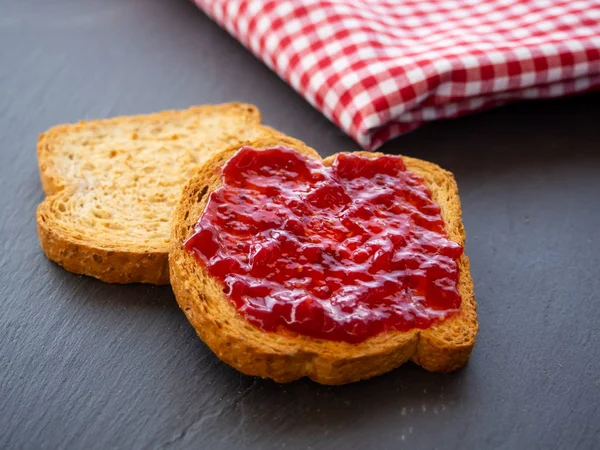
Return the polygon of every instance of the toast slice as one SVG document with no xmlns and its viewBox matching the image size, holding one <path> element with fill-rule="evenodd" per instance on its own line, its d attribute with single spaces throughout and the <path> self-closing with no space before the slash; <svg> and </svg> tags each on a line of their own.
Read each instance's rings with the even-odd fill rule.
<svg viewBox="0 0 600 450">
<path fill-rule="evenodd" d="M 278 382 L 288 382 L 306 376 L 322 384 L 345 384 L 388 372 L 410 359 L 430 371 L 447 372 L 458 369 L 469 360 L 478 328 L 472 280 L 467 256 L 463 254 L 458 261 L 459 271 L 458 289 L 462 299 L 460 310 L 445 320 L 426 329 L 414 329 L 406 332 L 388 331 L 355 344 L 273 332 L 266 332 L 252 325 L 239 314 L 230 300 L 223 295 L 223 289 L 219 282 L 210 276 L 191 254 L 184 249 L 183 244 L 190 236 L 208 201 L 208 194 L 222 184 L 219 169 L 240 147 L 235 146 L 216 155 L 206 163 L 185 187 L 174 217 L 170 256 L 171 283 L 179 304 L 201 339 L 214 351 L 219 358 L 245 374 L 271 378 Z M 431 163 L 408 157 L 403 157 L 406 167 L 423 178 L 431 191 L 433 199 L 440 207 L 449 238 L 464 246 L 465 234 L 461 219 L 461 209 L 457 186 L 452 174 Z M 300 143 L 293 145 L 273 138 L 258 140 L 247 145 L 257 149 L 280 145 L 291 147 L 304 154 L 313 154 L 313 150 Z M 324 160 L 324 165 L 330 165 L 333 160 L 332 156 Z M 374 157 L 380 154 L 360 152 L 365 156 Z"/>
<path fill-rule="evenodd" d="M 56 126 L 40 136 L 37 149 L 42 186 L 47 196 L 37 209 L 37 225 L 41 246 L 47 256 L 71 272 L 93 276 L 107 282 L 118 283 L 136 282 L 162 284 L 169 283 L 168 252 L 172 213 L 185 183 L 204 161 L 218 150 L 266 135 L 281 135 L 274 130 L 261 125 L 260 113 L 256 107 L 247 104 L 232 103 L 223 105 L 192 107 L 186 110 L 161 112 L 156 114 L 114 118 Z"/>
</svg>

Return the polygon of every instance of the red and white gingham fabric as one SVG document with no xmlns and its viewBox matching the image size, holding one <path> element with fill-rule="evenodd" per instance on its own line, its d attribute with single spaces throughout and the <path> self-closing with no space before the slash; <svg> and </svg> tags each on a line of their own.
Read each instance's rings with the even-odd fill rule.
<svg viewBox="0 0 600 450">
<path fill-rule="evenodd" d="M 453 117 L 519 99 L 557 97 L 600 87 L 600 0 L 323 0 L 193 0 L 210 16 L 225 28 L 309 101 L 365 148 L 374 149 L 393 137 L 413 129 L 428 121 Z"/>
</svg>

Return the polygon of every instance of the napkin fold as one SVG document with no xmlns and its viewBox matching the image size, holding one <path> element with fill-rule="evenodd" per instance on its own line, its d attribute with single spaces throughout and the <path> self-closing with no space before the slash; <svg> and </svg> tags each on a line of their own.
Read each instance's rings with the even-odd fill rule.
<svg viewBox="0 0 600 450">
<path fill-rule="evenodd" d="M 557 97 L 600 88 L 600 0 L 441 0 L 437 1 L 407 0 L 388 1 L 380 0 L 194 0 L 196 4 L 244 45 L 327 117 L 366 149 L 374 150 L 391 138 L 414 129 L 429 121 L 459 116 L 516 100 Z"/>
</svg>

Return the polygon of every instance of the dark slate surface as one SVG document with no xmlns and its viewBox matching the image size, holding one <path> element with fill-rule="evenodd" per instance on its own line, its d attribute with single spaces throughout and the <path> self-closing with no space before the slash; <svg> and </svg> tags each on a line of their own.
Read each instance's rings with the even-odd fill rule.
<svg viewBox="0 0 600 450">
<path fill-rule="evenodd" d="M 362 449 L 397 448 L 551 448 L 588 449 L 600 447 L 600 280 L 600 124 L 599 95 L 515 105 L 466 118 L 434 124 L 392 142 L 384 150 L 430 159 L 455 172 L 460 187 L 482 331 L 468 367 L 452 375 L 430 374 L 410 364 L 382 377 L 348 386 L 329 388 L 304 380 L 286 386 L 246 377 L 219 362 L 195 336 L 167 287 L 114 286 L 70 274 L 46 260 L 39 248 L 34 223 L 35 206 L 43 199 L 35 157 L 36 134 L 59 122 L 235 100 L 254 102 L 261 108 L 266 122 L 310 143 L 325 155 L 354 148 L 354 144 L 225 33 L 184 0 L 3 1 L 0 10 L 0 183 L 1 189 L 0 448 L 145 448 L 257 449 L 262 448 Z"/>
</svg>

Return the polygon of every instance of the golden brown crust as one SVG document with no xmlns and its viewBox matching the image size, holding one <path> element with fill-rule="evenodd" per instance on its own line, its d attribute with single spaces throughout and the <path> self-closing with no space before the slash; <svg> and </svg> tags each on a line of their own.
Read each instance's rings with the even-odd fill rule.
<svg viewBox="0 0 600 450">
<path fill-rule="evenodd" d="M 48 258 L 73 273 L 93 276 L 105 282 L 122 284 L 131 283 L 147 283 L 159 285 L 169 284 L 168 252 L 163 251 L 156 251 L 140 249 L 109 247 L 102 243 L 95 243 L 85 239 L 80 239 L 69 230 L 65 230 L 53 223 L 50 207 L 54 199 L 50 196 L 37 208 L 37 229 L 41 247 Z"/>
<path fill-rule="evenodd" d="M 467 362 L 474 344 L 477 327 L 473 289 L 467 257 L 463 255 L 459 261 L 459 288 L 463 301 L 459 313 L 427 330 L 413 330 L 406 332 L 389 331 L 368 339 L 358 344 L 325 340 L 281 332 L 274 333 L 262 331 L 246 321 L 223 294 L 220 283 L 209 276 L 182 245 L 190 235 L 207 202 L 208 193 L 221 185 L 219 168 L 236 152 L 237 148 L 230 148 L 217 155 L 205 164 L 185 188 L 174 217 L 169 260 L 172 286 L 179 304 L 200 337 L 222 360 L 245 374 L 271 378 L 278 382 L 288 382 L 306 376 L 322 384 L 345 384 L 388 372 L 410 359 L 431 371 L 449 371 L 457 369 Z M 465 236 L 460 216 L 461 212 L 456 184 L 452 175 L 434 164 L 407 157 L 403 159 L 409 169 L 424 177 L 426 184 L 431 188 L 434 200 L 440 205 L 451 239 L 464 245 Z M 262 139 L 248 144 L 255 148 L 266 148 L 277 144 L 294 148 L 302 153 L 314 155 L 314 151 L 300 142 L 292 143 L 274 139 Z M 378 156 L 372 153 L 362 153 L 370 157 Z M 333 158 L 328 158 L 323 163 L 330 164 Z"/>
<path fill-rule="evenodd" d="M 93 276 L 107 282 L 169 284 L 168 257 L 170 225 L 173 209 L 179 198 L 181 189 L 204 159 L 230 144 L 242 145 L 244 141 L 264 135 L 282 135 L 275 130 L 260 124 L 260 112 L 253 105 L 230 103 L 221 105 L 206 105 L 178 111 L 166 111 L 148 115 L 110 118 L 54 127 L 40 136 L 37 148 L 41 182 L 47 197 L 38 208 L 36 218 L 41 247 L 47 256 L 71 272 Z"/>
</svg>

